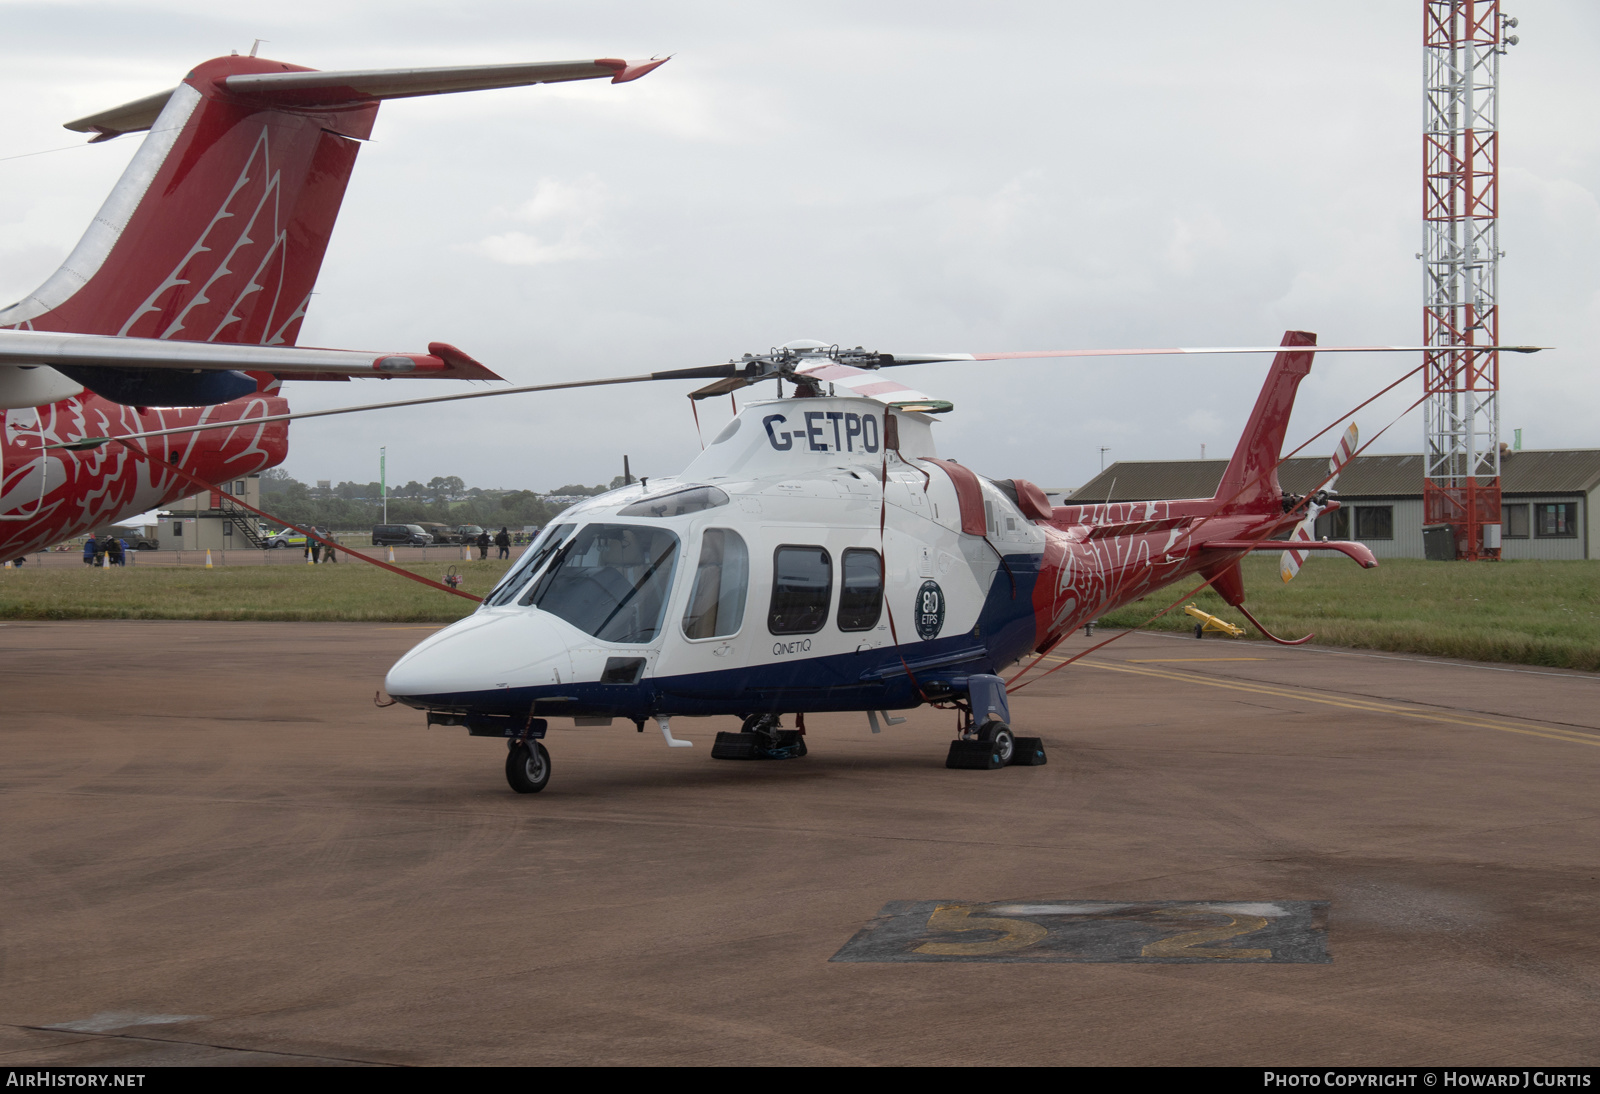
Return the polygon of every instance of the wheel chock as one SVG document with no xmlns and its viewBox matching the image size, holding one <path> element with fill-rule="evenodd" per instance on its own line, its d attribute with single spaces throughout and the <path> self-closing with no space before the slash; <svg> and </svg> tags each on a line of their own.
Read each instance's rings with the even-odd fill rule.
<svg viewBox="0 0 1600 1094">
<path fill-rule="evenodd" d="M 1004 766 L 999 745 L 992 741 L 966 740 L 958 739 L 951 742 L 945 765 L 947 769 L 993 770 Z"/>
<path fill-rule="evenodd" d="M 1012 766 L 1043 766 L 1048 762 L 1041 738 L 1033 737 L 1016 737 L 1013 757 L 1010 762 Z"/>
<path fill-rule="evenodd" d="M 718 732 L 710 755 L 715 759 L 740 760 L 778 760 L 804 757 L 808 753 L 804 737 L 795 730 L 784 730 L 779 732 L 776 747 L 768 747 L 761 734 L 742 732 Z"/>
</svg>

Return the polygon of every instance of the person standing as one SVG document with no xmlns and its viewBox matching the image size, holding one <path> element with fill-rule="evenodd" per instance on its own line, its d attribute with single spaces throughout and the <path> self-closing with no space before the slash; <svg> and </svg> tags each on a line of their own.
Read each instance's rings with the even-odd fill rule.
<svg viewBox="0 0 1600 1094">
<path fill-rule="evenodd" d="M 116 566 L 124 566 L 124 548 L 120 539 L 114 536 L 104 537 L 104 542 L 108 564 Z"/>
<path fill-rule="evenodd" d="M 95 536 L 91 533 L 84 542 L 82 558 L 83 562 L 87 565 L 93 565 L 96 561 L 98 546 Z"/>
<path fill-rule="evenodd" d="M 498 553 L 497 557 L 500 559 L 509 559 L 511 540 L 507 527 L 503 527 L 495 537 L 494 541 L 498 549 Z"/>
<path fill-rule="evenodd" d="M 481 530 L 476 541 L 479 551 L 479 560 L 486 560 L 488 549 L 490 545 L 490 538 L 487 530 Z"/>
</svg>

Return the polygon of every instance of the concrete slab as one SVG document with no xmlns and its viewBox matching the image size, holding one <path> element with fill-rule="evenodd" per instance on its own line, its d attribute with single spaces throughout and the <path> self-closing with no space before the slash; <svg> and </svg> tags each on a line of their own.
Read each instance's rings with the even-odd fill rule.
<svg viewBox="0 0 1600 1094">
<path fill-rule="evenodd" d="M 0 627 L 5 676 L 0 748 L 0 1060 L 7 1064 L 248 1063 L 1596 1064 L 1600 945 L 1590 924 L 1600 887 L 1600 677 L 1338 652 L 1242 646 L 1252 661 L 1173 661 L 1177 657 L 1240 656 L 1241 644 L 1134 634 L 1012 697 L 1018 730 L 1044 738 L 1050 765 L 989 772 L 944 769 L 951 715 L 927 710 L 874 737 L 862 717 L 810 717 L 808 758 L 774 765 L 711 761 L 710 742 L 731 720 L 675 720 L 673 731 L 696 747 L 671 750 L 629 726 L 550 730 L 554 777 L 545 794 L 519 797 L 503 784 L 503 745 L 421 725 L 416 712 L 371 705 L 385 668 L 426 631 L 400 625 L 120 622 L 11 623 Z M 1036 902 L 1065 901 L 1327 901 L 1329 964 L 848 963 L 828 960 L 890 901 Z M 183 1017 L 181 1021 L 98 1029 L 108 1015 Z M 987 1019 L 981 1038 L 954 1034 L 976 1014 Z"/>
</svg>

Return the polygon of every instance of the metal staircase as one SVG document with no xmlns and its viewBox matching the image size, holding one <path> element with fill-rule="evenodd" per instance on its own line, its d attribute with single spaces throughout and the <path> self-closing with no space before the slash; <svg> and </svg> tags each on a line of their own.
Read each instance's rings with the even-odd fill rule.
<svg viewBox="0 0 1600 1094">
<path fill-rule="evenodd" d="M 265 549 L 268 545 L 266 540 L 258 532 L 258 515 L 237 504 L 229 495 L 223 493 L 219 495 L 219 507 L 225 518 L 231 520 L 235 529 L 252 548 Z"/>
</svg>

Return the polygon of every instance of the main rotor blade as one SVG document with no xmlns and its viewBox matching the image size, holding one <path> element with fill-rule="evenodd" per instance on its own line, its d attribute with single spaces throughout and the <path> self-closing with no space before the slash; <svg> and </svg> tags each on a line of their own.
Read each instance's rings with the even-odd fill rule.
<svg viewBox="0 0 1600 1094">
<path fill-rule="evenodd" d="M 133 440 L 227 428 L 235 428 L 384 409 L 486 398 L 517 394 L 669 380 L 717 377 L 730 375 L 738 369 L 733 363 L 620 377 L 513 387 L 331 409 L 287 413 L 225 422 L 208 423 L 106 437 L 92 437 L 45 446 L 49 448 L 88 449 L 116 440 Z"/>
<path fill-rule="evenodd" d="M 1132 348 L 1079 349 L 1069 350 L 1000 352 L 971 354 L 879 354 L 879 368 L 926 363 L 1057 358 L 1207 354 L 1248 354 L 1296 351 L 1323 353 L 1441 352 L 1453 351 L 1533 353 L 1553 347 L 1513 345 L 1383 346 L 1317 346 L 1289 347 L 1271 346 Z"/>
</svg>

